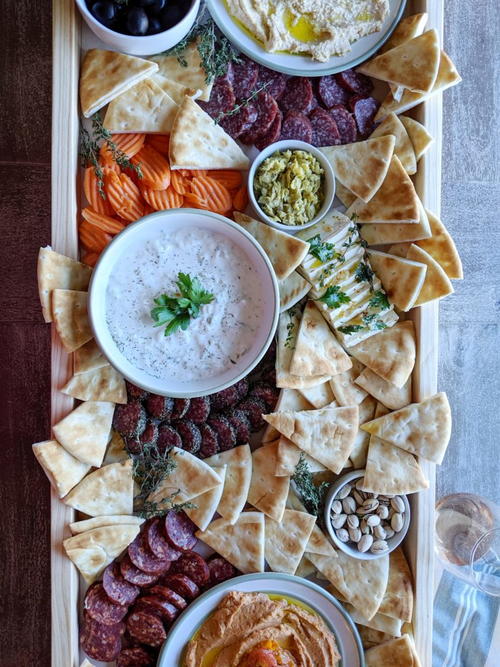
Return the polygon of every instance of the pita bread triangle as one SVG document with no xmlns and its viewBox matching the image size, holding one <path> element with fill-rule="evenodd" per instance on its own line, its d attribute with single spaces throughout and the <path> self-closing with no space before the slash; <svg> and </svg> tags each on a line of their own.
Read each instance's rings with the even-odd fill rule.
<svg viewBox="0 0 500 667">
<path fill-rule="evenodd" d="M 145 79 L 111 101 L 107 109 L 103 124 L 106 129 L 113 133 L 170 133 L 178 107 L 174 100 L 157 85 L 153 79 Z"/>
<path fill-rule="evenodd" d="M 430 254 L 420 247 L 411 243 L 405 259 L 419 262 L 427 266 L 427 270 L 424 283 L 413 306 L 419 306 L 437 299 L 440 299 L 454 292 L 453 287 L 443 268 L 439 264 Z"/>
<path fill-rule="evenodd" d="M 204 111 L 191 98 L 186 96 L 178 111 L 174 121 L 170 139 L 170 162 L 173 169 L 185 168 L 194 169 L 234 169 L 243 170 L 248 169 L 249 160 L 235 141 Z"/>
<path fill-rule="evenodd" d="M 364 468 L 365 466 L 370 436 L 369 434 L 363 431 L 358 428 L 353 448 L 351 451 L 349 459 L 350 463 L 356 468 Z M 374 418 L 375 411 L 377 402 L 372 396 L 368 395 L 359 405 L 359 425 Z"/>
<path fill-rule="evenodd" d="M 247 501 L 257 509 L 278 522 L 282 519 L 286 504 L 290 482 L 290 478 L 282 476 L 278 477 L 275 473 L 277 462 L 277 454 L 278 442 L 274 441 L 253 451 L 252 456 L 252 476 Z"/>
<path fill-rule="evenodd" d="M 371 224 L 361 225 L 360 230 L 360 234 L 369 246 L 410 241 L 416 241 L 422 239 L 430 238 L 431 234 L 430 225 L 424 208 L 419 199 L 418 205 L 419 207 L 419 221 L 416 223 L 403 223 L 399 224 L 389 223 Z"/>
<path fill-rule="evenodd" d="M 215 513 L 222 497 L 224 486 L 224 482 L 227 465 L 212 468 L 220 476 L 220 484 L 212 489 L 200 495 L 195 497 L 192 501 L 196 507 L 190 508 L 186 508 L 184 511 L 191 520 L 201 531 L 207 528 Z"/>
<path fill-rule="evenodd" d="M 428 149 L 434 140 L 422 124 L 412 118 L 403 115 L 399 117 L 406 130 L 413 146 L 416 160 L 418 162 L 423 155 Z"/>
<path fill-rule="evenodd" d="M 185 95 L 190 95 L 190 89 L 181 84 L 180 84 L 173 80 L 167 78 L 159 73 L 152 74 L 151 80 L 162 89 L 162 91 L 168 95 L 177 105 L 181 104 Z"/>
<path fill-rule="evenodd" d="M 288 277 L 299 265 L 308 253 L 309 248 L 309 244 L 301 239 L 290 235 L 279 230 L 275 229 L 264 223 L 254 219 L 242 213 L 234 211 L 234 220 L 253 236 L 260 244 L 268 256 L 275 271 L 278 280 L 282 280 Z"/>
<path fill-rule="evenodd" d="M 438 262 L 450 279 L 463 279 L 462 263 L 454 242 L 451 236 L 444 225 L 439 218 L 429 211 L 426 211 L 428 218 L 432 235 L 430 238 L 417 241 L 415 244 L 424 250 Z"/>
<path fill-rule="evenodd" d="M 366 203 L 359 199 L 354 202 L 345 212 L 348 217 L 356 216 L 356 222 L 361 224 L 372 223 L 418 223 L 420 216 L 419 201 L 413 184 L 397 156 L 393 155 L 392 159 L 384 181 L 374 196 Z"/>
<path fill-rule="evenodd" d="M 188 95 L 193 95 L 204 101 L 209 101 L 213 83 L 206 84 L 206 73 L 203 67 L 200 55 L 198 50 L 197 43 L 193 41 L 182 52 L 183 62 L 179 62 L 177 55 L 156 55 L 151 57 L 150 60 L 156 63 L 159 69 L 159 73 L 167 79 L 185 87 Z"/>
<path fill-rule="evenodd" d="M 331 543 L 322 531 L 317 525 L 314 525 L 313 529 L 306 547 L 307 552 L 333 557 L 335 557 L 335 551 Z M 287 502 L 287 508 L 302 512 L 307 513 L 306 509 L 293 487 L 290 487 Z"/>
<path fill-rule="evenodd" d="M 90 401 L 81 404 L 53 427 L 54 434 L 63 447 L 76 458 L 83 462 L 98 468 L 102 463 L 109 440 L 114 412 L 114 404 L 109 402 L 102 402 Z"/>
<path fill-rule="evenodd" d="M 442 462 L 451 434 L 451 411 L 447 397 L 444 392 L 440 392 L 418 403 L 411 404 L 401 409 L 363 424 L 361 428 L 395 446 L 416 455 L 439 464 Z"/>
<path fill-rule="evenodd" d="M 340 181 L 336 180 L 336 187 L 335 192 L 336 196 L 345 207 L 347 208 L 357 199 L 356 195 L 346 188 Z"/>
<path fill-rule="evenodd" d="M 285 410 L 290 410 L 295 411 L 312 409 L 313 405 L 309 401 L 302 393 L 295 389 L 284 388 L 281 389 L 278 401 L 275 407 L 275 411 L 278 412 Z M 269 424 L 268 424 L 262 438 L 261 442 L 265 443 L 273 441 L 280 437 L 280 433 Z"/>
<path fill-rule="evenodd" d="M 127 398 L 125 382 L 122 376 L 112 366 L 108 365 L 107 366 L 75 375 L 61 388 L 61 392 L 82 401 L 104 401 L 118 403 L 127 403 Z"/>
<path fill-rule="evenodd" d="M 414 366 L 416 357 L 415 327 L 412 321 L 400 321 L 393 326 L 382 331 L 373 336 L 362 341 L 349 349 L 351 354 L 378 375 L 398 387 L 402 387 L 410 376 Z"/>
<path fill-rule="evenodd" d="M 403 18 L 398 24 L 396 28 L 387 41 L 378 52 L 380 54 L 387 52 L 400 45 L 407 42 L 422 33 L 429 17 L 427 13 L 420 13 Z"/>
<path fill-rule="evenodd" d="M 74 487 L 80 482 L 90 469 L 90 465 L 81 462 L 70 454 L 55 440 L 51 440 L 32 444 L 33 453 L 42 467 L 52 485 L 58 493 L 59 497 L 63 497 Z"/>
<path fill-rule="evenodd" d="M 98 369 L 109 365 L 109 363 L 102 353 L 95 340 L 93 338 L 84 345 L 74 352 L 74 374 L 76 375 Z"/>
<path fill-rule="evenodd" d="M 90 516 L 124 514 L 129 515 L 133 513 L 133 492 L 134 482 L 132 474 L 132 459 L 125 461 L 104 466 L 87 475 L 63 500 L 66 504 Z"/>
<path fill-rule="evenodd" d="M 388 137 L 377 137 L 354 143 L 321 148 L 333 168 L 337 180 L 351 192 L 365 202 L 370 201 L 382 184 L 386 176 L 394 150 L 395 139 Z"/>
<path fill-rule="evenodd" d="M 113 51 L 98 49 L 92 49 L 86 52 L 82 65 L 80 77 L 80 100 L 83 114 L 87 119 L 119 95 L 158 70 L 158 64 L 137 57 Z"/>
<path fill-rule="evenodd" d="M 389 637 L 401 636 L 402 621 L 398 619 L 395 619 L 377 612 L 371 619 L 367 619 L 364 614 L 357 610 L 348 602 L 343 602 L 344 606 L 350 615 L 352 619 L 357 625 L 371 628 L 388 634 Z"/>
<path fill-rule="evenodd" d="M 411 402 L 412 394 L 412 385 L 410 377 L 403 386 L 399 388 L 381 377 L 368 368 L 365 368 L 361 375 L 356 379 L 356 383 L 363 388 L 373 397 L 390 409 L 395 410 L 403 407 L 407 405 Z"/>
<path fill-rule="evenodd" d="M 290 366 L 291 373 L 302 376 L 320 375 L 321 374 L 334 375 L 344 372 L 353 366 L 349 357 L 342 347 L 313 301 L 308 301 L 303 312 L 296 341 L 295 348 Z"/>
<path fill-rule="evenodd" d="M 249 444 L 245 444 L 215 455 L 211 457 L 204 459 L 204 462 L 212 467 L 226 466 L 226 471 L 223 492 L 221 499 L 217 508 L 217 512 L 225 519 L 231 523 L 235 522 L 241 513 L 247 500 L 251 480 L 252 470 L 252 457 Z"/>
<path fill-rule="evenodd" d="M 69 526 L 72 534 L 78 534 L 97 528 L 104 526 L 119 525 L 127 524 L 140 526 L 146 519 L 133 515 L 111 515 L 109 516 L 105 516 L 95 517 L 70 523 Z"/>
<path fill-rule="evenodd" d="M 380 280 L 391 303 L 403 311 L 408 311 L 414 306 L 424 282 L 427 268 L 424 264 L 395 256 L 383 252 L 369 249 L 368 254 L 372 268 Z"/>
<path fill-rule="evenodd" d="M 437 31 L 432 29 L 380 55 L 357 68 L 364 74 L 408 89 L 415 92 L 428 93 L 433 87 L 438 72 L 440 57 L 439 41 Z"/>
<path fill-rule="evenodd" d="M 265 524 L 264 515 L 260 512 L 251 511 L 241 513 L 236 522 L 232 525 L 225 519 L 217 519 L 210 524 L 206 531 L 197 531 L 195 535 L 222 556 L 243 573 L 263 572 L 265 565 L 264 558 Z"/>
<path fill-rule="evenodd" d="M 316 517 L 304 512 L 289 509 L 285 509 L 281 523 L 267 517 L 265 519 L 265 557 L 271 571 L 291 574 L 295 573 L 303 555 L 316 521 Z"/>
<path fill-rule="evenodd" d="M 386 642 L 373 647 L 365 651 L 365 657 L 366 667 L 405 667 L 413 667 L 420 664 L 419 660 L 414 647 L 408 635 L 404 634 L 402 637 L 392 639 Z"/>
<path fill-rule="evenodd" d="M 364 368 L 363 364 L 353 357 L 351 360 L 352 367 L 345 372 L 332 377 L 330 381 L 330 386 L 337 402 L 341 406 L 348 406 L 361 403 L 366 397 L 367 393 L 355 384 L 355 378 L 358 377 Z"/>
<path fill-rule="evenodd" d="M 344 466 L 353 447 L 358 427 L 358 406 L 331 408 L 327 407 L 317 410 L 294 412 L 289 411 L 264 415 L 264 419 L 305 452 L 321 463 L 330 470 L 338 474 Z"/>
<path fill-rule="evenodd" d="M 296 445 L 285 437 L 278 434 L 278 441 L 276 462 L 275 475 L 279 477 L 288 477 L 294 474 L 296 466 L 299 463 L 301 454 L 305 457 L 305 462 L 308 464 L 310 472 L 321 472 L 327 470 L 324 466 L 304 452 Z"/>
<path fill-rule="evenodd" d="M 389 571 L 387 587 L 378 612 L 392 618 L 396 618 L 406 622 L 411 622 L 413 610 L 413 582 L 410 568 L 405 556 L 402 548 L 398 547 L 389 554 Z"/>
<path fill-rule="evenodd" d="M 405 127 L 398 117 L 394 114 L 389 114 L 379 126 L 374 131 L 371 135 L 371 138 L 390 135 L 394 136 L 396 140 L 394 150 L 394 154 L 398 157 L 406 172 L 411 175 L 416 173 L 416 157 L 412 142 Z"/>
<path fill-rule="evenodd" d="M 329 381 L 311 388 L 299 390 L 300 392 L 314 408 L 318 409 L 330 405 L 330 407 L 336 407 L 335 398 Z"/>
<path fill-rule="evenodd" d="M 279 281 L 280 303 L 280 312 L 283 312 L 291 308 L 303 298 L 304 298 L 311 289 L 311 284 L 306 280 L 296 271 L 292 271 L 285 279 Z"/>
<path fill-rule="evenodd" d="M 63 345 L 68 352 L 73 352 L 90 340 L 93 336 L 91 328 L 89 323 L 87 311 L 87 292 L 59 289 L 54 289 L 52 293 L 52 314 L 56 329 Z"/>
</svg>

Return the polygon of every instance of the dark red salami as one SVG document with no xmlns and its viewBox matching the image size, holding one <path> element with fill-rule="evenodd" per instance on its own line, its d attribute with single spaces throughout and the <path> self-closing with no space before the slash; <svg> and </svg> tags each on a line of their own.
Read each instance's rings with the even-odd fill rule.
<svg viewBox="0 0 500 667">
<path fill-rule="evenodd" d="M 286 115 L 283 121 L 282 126 L 280 140 L 298 140 L 310 143 L 312 139 L 312 126 L 310 120 L 303 113 L 296 111 L 289 111 Z"/>
<path fill-rule="evenodd" d="M 273 367 L 268 370 L 263 374 L 262 379 L 264 381 L 268 384 L 275 386 L 276 384 L 276 369 Z"/>
<path fill-rule="evenodd" d="M 219 122 L 220 126 L 234 139 L 236 139 L 251 128 L 254 122 L 256 121 L 258 114 L 256 107 L 250 102 L 235 113 L 222 117 Z"/>
<path fill-rule="evenodd" d="M 238 62 L 234 61 L 232 64 L 232 74 L 231 81 L 236 98 L 247 98 L 255 88 L 259 74 L 259 65 L 240 53 Z"/>
<path fill-rule="evenodd" d="M 133 401 L 138 400 L 142 400 L 147 397 L 148 393 L 147 391 L 133 384 L 126 380 L 126 389 L 129 400 Z"/>
<path fill-rule="evenodd" d="M 232 448 L 236 445 L 236 434 L 233 428 L 225 416 L 221 415 L 215 415 L 209 419 L 207 423 L 213 429 L 216 434 L 220 451 L 225 451 Z"/>
<path fill-rule="evenodd" d="M 210 572 L 206 562 L 198 553 L 191 551 L 184 553 L 175 563 L 171 571 L 174 574 L 183 574 L 190 578 L 191 580 L 201 588 L 209 581 Z"/>
<path fill-rule="evenodd" d="M 279 139 L 281 133 L 282 121 L 282 115 L 281 111 L 278 111 L 270 127 L 266 133 L 255 141 L 255 146 L 260 150 L 262 150 Z"/>
<path fill-rule="evenodd" d="M 245 413 L 237 408 L 232 408 L 225 416 L 234 430 L 236 435 L 236 445 L 249 443 L 250 433 L 250 423 Z"/>
<path fill-rule="evenodd" d="M 187 604 L 186 600 L 181 596 L 170 588 L 166 586 L 157 585 L 150 588 L 148 592 L 163 598 L 168 602 L 173 605 L 179 610 L 182 610 L 186 608 Z"/>
<path fill-rule="evenodd" d="M 148 595 L 141 597 L 135 604 L 131 613 L 138 611 L 144 611 L 155 615 L 170 625 L 176 618 L 179 612 L 177 608 L 161 597 L 149 594 Z"/>
<path fill-rule="evenodd" d="M 131 562 L 130 558 L 127 553 L 120 563 L 120 571 L 126 581 L 141 587 L 149 586 L 155 583 L 158 579 L 158 575 L 151 575 L 146 573 L 139 569 Z"/>
<path fill-rule="evenodd" d="M 350 95 L 337 81 L 334 75 L 326 75 L 319 78 L 317 85 L 318 87 L 318 94 L 323 104 L 327 109 L 337 104 L 346 104 Z"/>
<path fill-rule="evenodd" d="M 184 512 L 176 512 L 172 510 L 167 513 L 164 520 L 165 533 L 168 541 L 174 548 L 183 551 L 192 549 L 197 544 L 197 539 L 194 534 L 197 529 L 195 525 Z"/>
<path fill-rule="evenodd" d="M 190 578 L 183 574 L 168 574 L 161 578 L 161 585 L 164 585 L 170 588 L 187 600 L 191 600 L 199 595 L 199 588 Z"/>
<path fill-rule="evenodd" d="M 220 78 L 215 81 L 211 91 L 209 102 L 198 101 L 198 103 L 213 119 L 217 118 L 223 113 L 231 110 L 235 105 L 236 99 L 232 84 L 223 78 Z"/>
<path fill-rule="evenodd" d="M 243 378 L 234 385 L 233 386 L 236 391 L 238 396 L 237 400 L 242 400 L 247 394 L 249 390 L 249 383 L 247 378 Z"/>
<path fill-rule="evenodd" d="M 158 647 L 166 640 L 166 632 L 162 622 L 158 617 L 150 613 L 139 611 L 129 615 L 126 622 L 127 629 L 132 638 L 147 646 Z"/>
<path fill-rule="evenodd" d="M 256 88 L 259 88 L 265 85 L 265 91 L 272 95 L 277 102 L 285 90 L 287 80 L 287 76 L 285 74 L 272 70 L 260 65 Z"/>
<path fill-rule="evenodd" d="M 328 111 L 327 111 L 319 107 L 311 112 L 309 116 L 312 128 L 312 138 L 311 142 L 313 146 L 322 147 L 341 144 L 340 134 L 337 128 L 335 121 Z"/>
<path fill-rule="evenodd" d="M 214 586 L 235 576 L 236 574 L 236 570 L 232 564 L 222 557 L 215 557 L 208 561 L 207 565 L 208 565 L 210 576 L 209 582 L 210 586 Z"/>
<path fill-rule="evenodd" d="M 134 438 L 139 436 L 144 430 L 146 423 L 146 415 L 143 405 L 138 401 L 133 401 L 129 403 L 116 405 L 113 420 L 113 428 L 117 431 L 124 437 Z"/>
<path fill-rule="evenodd" d="M 116 667 L 152 667 L 156 661 L 154 657 L 149 654 L 145 648 L 138 646 L 130 647 L 122 650 L 119 655 L 117 660 Z"/>
<path fill-rule="evenodd" d="M 269 385 L 265 383 L 258 383 L 251 389 L 250 394 L 250 398 L 258 398 L 263 401 L 268 412 L 272 412 L 275 407 L 279 397 L 279 390 L 274 386 Z"/>
<path fill-rule="evenodd" d="M 368 96 L 372 91 L 374 87 L 372 80 L 368 77 L 352 69 L 348 69 L 335 75 L 336 79 L 340 85 L 351 93 L 363 96 Z"/>
<path fill-rule="evenodd" d="M 142 434 L 137 438 L 126 438 L 127 449 L 132 453 L 137 454 L 143 451 L 144 446 L 149 446 L 156 445 L 158 438 L 158 426 L 155 422 L 148 421 Z"/>
<path fill-rule="evenodd" d="M 191 399 L 189 408 L 183 418 L 195 423 L 201 423 L 206 421 L 210 412 L 210 398 L 207 396 L 204 397 L 194 398 Z"/>
<path fill-rule="evenodd" d="M 150 394 L 146 400 L 146 410 L 150 416 L 163 421 L 166 420 L 166 421 L 170 420 L 174 403 L 172 398 L 161 396 L 154 394 Z"/>
<path fill-rule="evenodd" d="M 202 441 L 200 449 L 199 454 L 202 458 L 206 458 L 218 453 L 219 449 L 218 441 L 217 436 L 214 430 L 207 424 L 200 424 L 199 428 L 202 439 Z"/>
<path fill-rule="evenodd" d="M 349 103 L 354 116 L 360 137 L 366 137 L 374 130 L 374 118 L 381 104 L 375 99 L 371 97 L 361 97 L 357 96 L 352 98 Z"/>
<path fill-rule="evenodd" d="M 189 408 L 190 402 L 190 398 L 174 398 L 174 404 L 171 417 L 171 420 L 177 420 L 183 418 Z"/>
<path fill-rule="evenodd" d="M 279 110 L 277 102 L 269 93 L 263 91 L 258 94 L 253 103 L 258 113 L 257 118 L 249 130 L 241 135 L 240 139 L 244 143 L 251 146 L 258 139 L 267 133 Z"/>
<path fill-rule="evenodd" d="M 128 554 L 133 564 L 139 569 L 148 574 L 155 575 L 159 575 L 164 573 L 169 569 L 171 561 L 167 559 L 160 559 L 155 556 L 147 544 L 147 533 L 143 530 L 128 547 Z"/>
<path fill-rule="evenodd" d="M 211 402 L 211 409 L 216 412 L 224 409 L 233 405 L 237 403 L 239 399 L 239 391 L 236 384 L 214 394 L 210 396 Z"/>
<path fill-rule="evenodd" d="M 126 606 L 131 604 L 138 596 L 140 592 L 139 587 L 125 580 L 120 570 L 119 562 L 115 561 L 104 570 L 102 583 L 105 592 L 110 599 L 117 604 Z"/>
<path fill-rule="evenodd" d="M 182 552 L 175 549 L 168 542 L 163 532 L 164 521 L 158 518 L 151 521 L 151 522 L 147 527 L 146 532 L 148 545 L 151 551 L 158 559 L 174 561 L 180 557 Z"/>
<path fill-rule="evenodd" d="M 182 449 L 192 454 L 196 454 L 200 450 L 202 439 L 199 428 L 191 421 L 185 419 L 176 423 L 176 427 L 182 441 Z"/>
<path fill-rule="evenodd" d="M 89 657 L 102 662 L 111 662 L 117 658 L 121 649 L 121 639 L 125 626 L 122 622 L 110 625 L 101 623 L 91 618 L 88 614 L 84 614 L 84 618 L 80 638 L 81 645 L 83 650 Z"/>
<path fill-rule="evenodd" d="M 292 77 L 287 80 L 285 89 L 279 100 L 279 106 L 283 113 L 294 111 L 306 113 L 310 110 L 313 97 L 313 93 L 311 81 L 307 78 L 303 77 Z"/>
<path fill-rule="evenodd" d="M 107 625 L 113 625 L 118 623 L 123 619 L 127 612 L 128 606 L 115 603 L 107 595 L 101 583 L 95 583 L 90 586 L 84 598 L 84 608 L 90 618 L 100 623 Z"/>
<path fill-rule="evenodd" d="M 253 397 L 247 397 L 245 400 L 238 404 L 238 408 L 243 411 L 249 420 L 252 431 L 258 431 L 266 424 L 261 415 L 266 414 L 266 405 L 261 399 Z"/>
<path fill-rule="evenodd" d="M 160 454 L 164 454 L 165 453 L 174 447 L 182 447 L 182 441 L 178 432 L 171 425 L 163 423 L 159 427 L 157 442 L 157 447 Z"/>
<path fill-rule="evenodd" d="M 344 105 L 336 105 L 331 108 L 328 111 L 335 121 L 340 135 L 340 140 L 341 144 L 352 143 L 356 141 L 357 133 L 356 124 L 353 117 Z"/>
</svg>

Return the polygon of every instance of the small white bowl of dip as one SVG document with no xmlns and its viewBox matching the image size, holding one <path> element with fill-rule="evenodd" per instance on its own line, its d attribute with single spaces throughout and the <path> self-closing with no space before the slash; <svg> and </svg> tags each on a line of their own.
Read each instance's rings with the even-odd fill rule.
<svg viewBox="0 0 500 667">
<path fill-rule="evenodd" d="M 279 287 L 272 265 L 262 248 L 248 232 L 231 220 L 215 213 L 194 209 L 175 209 L 152 214 L 130 225 L 113 240 L 102 254 L 94 270 L 89 290 L 88 308 L 90 321 L 97 343 L 111 364 L 129 381 L 152 393 L 176 397 L 196 397 L 221 391 L 247 375 L 263 357 L 274 337 L 279 317 Z M 179 295 L 176 283 L 180 271 L 198 279 L 202 287 L 215 296 L 211 303 L 202 305 L 197 319 L 191 318 L 187 329 L 164 336 L 165 325 L 156 327 L 151 314 L 155 299 L 164 293 L 170 296 Z"/>
</svg>

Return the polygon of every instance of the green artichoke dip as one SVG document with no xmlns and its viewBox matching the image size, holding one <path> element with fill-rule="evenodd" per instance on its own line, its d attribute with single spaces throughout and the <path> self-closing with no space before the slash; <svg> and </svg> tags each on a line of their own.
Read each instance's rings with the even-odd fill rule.
<svg viewBox="0 0 500 667">
<path fill-rule="evenodd" d="M 324 200 L 324 170 L 317 158 L 307 151 L 301 150 L 278 151 L 263 161 L 256 171 L 253 187 L 256 199 L 263 212 L 273 221 L 292 226 L 306 224 L 314 218 L 322 207 Z"/>
</svg>

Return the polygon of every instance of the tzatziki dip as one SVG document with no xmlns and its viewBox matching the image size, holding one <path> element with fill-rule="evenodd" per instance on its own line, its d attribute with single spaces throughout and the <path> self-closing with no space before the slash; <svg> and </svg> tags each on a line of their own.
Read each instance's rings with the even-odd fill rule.
<svg viewBox="0 0 500 667">
<path fill-rule="evenodd" d="M 263 312 L 263 297 L 261 280 L 245 252 L 225 235 L 195 227 L 173 230 L 160 230 L 157 237 L 129 249 L 112 268 L 107 286 L 105 309 L 107 326 L 119 350 L 132 365 L 158 379 L 169 379 L 185 382 L 219 376 L 236 364 L 252 347 Z M 179 329 L 165 336 L 165 326 L 155 326 L 151 313 L 157 298 L 164 295 L 180 297 L 177 281 L 180 273 L 196 278 L 204 289 L 213 296 L 213 300 L 201 306 L 198 316 L 189 320 L 186 330 Z"/>
</svg>

